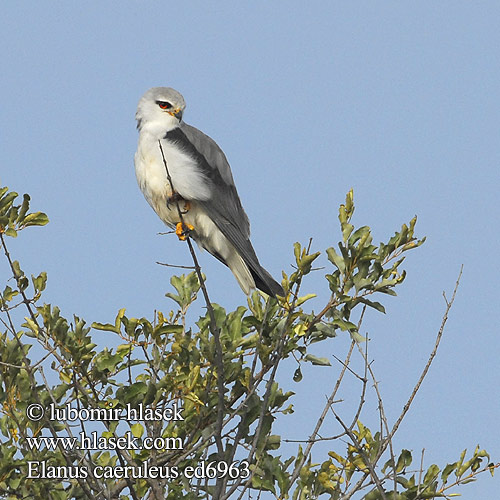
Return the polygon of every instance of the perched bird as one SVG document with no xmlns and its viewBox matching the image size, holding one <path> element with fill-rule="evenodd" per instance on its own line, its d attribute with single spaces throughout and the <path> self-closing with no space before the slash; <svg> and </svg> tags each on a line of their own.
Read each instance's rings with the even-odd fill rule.
<svg viewBox="0 0 500 500">
<path fill-rule="evenodd" d="M 138 147 L 135 156 L 135 168 L 138 184 L 148 202 L 160 218 L 167 226 L 175 228 L 180 239 L 185 239 L 187 230 L 197 243 L 230 268 L 243 291 L 248 295 L 255 287 L 271 296 L 284 295 L 283 289 L 260 264 L 250 241 L 250 229 L 248 217 L 242 207 L 234 182 L 229 164 L 224 153 L 212 139 L 197 129 L 183 122 L 182 117 L 186 105 L 183 96 L 173 88 L 157 87 L 147 91 L 139 101 L 136 116 L 139 133 Z"/>
</svg>

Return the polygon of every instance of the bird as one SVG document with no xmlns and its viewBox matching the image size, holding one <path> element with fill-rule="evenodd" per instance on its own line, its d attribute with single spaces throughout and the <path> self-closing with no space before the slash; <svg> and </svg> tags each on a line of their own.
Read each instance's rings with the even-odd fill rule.
<svg viewBox="0 0 500 500">
<path fill-rule="evenodd" d="M 250 240 L 250 224 L 237 192 L 230 166 L 225 154 L 213 139 L 196 128 L 183 122 L 183 115 L 186 105 L 184 98 L 178 91 L 169 87 L 155 87 L 150 89 L 140 98 L 135 116 L 139 133 L 138 145 L 134 160 L 137 182 L 146 200 L 163 222 L 170 228 L 175 228 L 180 241 L 192 237 L 201 248 L 206 250 L 230 269 L 244 293 L 248 295 L 256 288 L 273 297 L 285 295 L 282 287 L 260 264 Z"/>
</svg>

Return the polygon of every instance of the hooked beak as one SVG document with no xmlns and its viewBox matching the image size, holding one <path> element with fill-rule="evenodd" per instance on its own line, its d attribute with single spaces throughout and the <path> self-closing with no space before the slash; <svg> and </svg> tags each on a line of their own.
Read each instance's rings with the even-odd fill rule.
<svg viewBox="0 0 500 500">
<path fill-rule="evenodd" d="M 170 115 L 176 117 L 179 121 L 183 118 L 182 117 L 183 112 L 181 108 L 177 108 L 168 112 Z"/>
</svg>

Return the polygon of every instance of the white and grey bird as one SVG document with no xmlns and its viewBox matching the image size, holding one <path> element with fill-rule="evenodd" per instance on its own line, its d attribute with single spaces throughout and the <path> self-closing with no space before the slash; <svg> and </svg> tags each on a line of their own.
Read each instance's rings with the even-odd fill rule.
<svg viewBox="0 0 500 500">
<path fill-rule="evenodd" d="M 138 147 L 135 156 L 135 170 L 138 183 L 146 199 L 159 217 L 168 227 L 177 228 L 178 237 L 183 240 L 183 230 L 188 226 L 190 235 L 197 243 L 230 268 L 243 291 L 248 295 L 255 287 L 272 296 L 284 295 L 283 289 L 260 264 L 250 241 L 250 227 L 248 218 L 242 207 L 234 182 L 230 167 L 225 155 L 215 141 L 197 129 L 183 122 L 182 117 L 186 105 L 183 96 L 173 88 L 156 87 L 147 91 L 139 101 L 136 117 L 139 134 Z M 161 150 L 162 148 L 171 182 L 169 181 Z M 182 208 L 183 227 L 181 223 L 178 206 Z"/>
</svg>

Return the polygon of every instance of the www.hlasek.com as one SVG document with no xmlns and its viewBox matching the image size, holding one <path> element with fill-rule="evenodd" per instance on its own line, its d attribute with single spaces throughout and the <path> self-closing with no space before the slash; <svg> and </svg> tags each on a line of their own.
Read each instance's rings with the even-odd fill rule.
<svg viewBox="0 0 500 500">
<path fill-rule="evenodd" d="M 114 436 L 108 437 L 100 436 L 95 430 L 88 435 L 83 431 L 77 436 L 60 436 L 56 437 L 50 436 L 30 437 L 26 437 L 26 442 L 31 450 L 40 450 L 45 448 L 49 450 L 54 450 L 58 448 L 68 451 L 78 449 L 87 451 L 98 450 L 160 450 L 176 450 L 183 449 L 183 443 L 181 437 L 148 437 L 142 438 L 134 437 L 130 431 L 119 437 Z"/>
<path fill-rule="evenodd" d="M 228 463 L 223 461 L 201 462 L 196 466 L 188 466 L 181 470 L 176 466 L 164 466 L 150 465 L 147 461 L 138 466 L 103 466 L 92 464 L 87 464 L 76 466 L 65 465 L 57 466 L 41 461 L 28 461 L 27 478 L 67 479 L 86 478 L 91 474 L 97 478 L 111 479 L 138 478 L 156 478 L 175 479 L 181 474 L 188 479 L 212 479 L 228 476 L 232 479 L 240 478 L 245 479 L 249 477 L 250 473 L 246 460 Z M 31 450 L 52 450 L 59 449 L 63 451 L 80 450 L 90 451 L 95 450 L 178 450 L 183 449 L 183 440 L 179 437 L 136 437 L 129 431 L 120 437 L 114 436 L 104 437 L 95 431 L 88 434 L 82 431 L 76 436 L 48 436 L 26 437 L 26 443 Z M 57 407 L 52 403 L 47 409 L 37 404 L 28 405 L 26 412 L 29 419 L 39 421 L 46 415 L 50 421 L 115 421 L 119 420 L 134 421 L 179 421 L 184 420 L 182 415 L 183 409 L 176 401 L 171 407 L 161 408 L 148 408 L 140 404 L 134 409 L 129 404 L 123 409 L 87 408 L 74 408 L 69 404 L 63 407 Z"/>
</svg>

